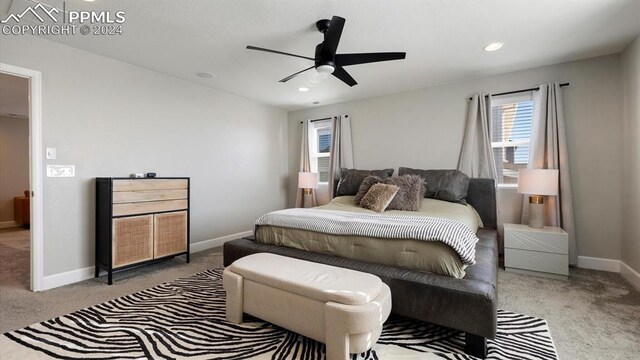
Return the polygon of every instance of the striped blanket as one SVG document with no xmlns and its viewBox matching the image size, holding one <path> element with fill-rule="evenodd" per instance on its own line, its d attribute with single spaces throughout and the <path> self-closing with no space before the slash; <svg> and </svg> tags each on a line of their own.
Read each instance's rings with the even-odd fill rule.
<svg viewBox="0 0 640 360">
<path fill-rule="evenodd" d="M 477 236 L 465 225 L 459 221 L 442 218 L 405 215 L 369 214 L 330 210 L 310 209 L 301 209 L 297 208 L 271 212 L 262 216 L 255 221 L 256 231 L 258 226 L 265 225 L 304 230 L 336 235 L 360 236 L 395 239 L 411 239 L 429 241 L 439 241 L 448 245 L 457 253 L 464 264 L 471 265 L 475 263 L 475 246 L 478 240 Z"/>
</svg>

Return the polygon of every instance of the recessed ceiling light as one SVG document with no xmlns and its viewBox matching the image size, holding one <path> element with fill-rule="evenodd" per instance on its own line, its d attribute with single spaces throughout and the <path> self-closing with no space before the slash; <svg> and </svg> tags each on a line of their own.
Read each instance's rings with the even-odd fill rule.
<svg viewBox="0 0 640 360">
<path fill-rule="evenodd" d="M 300 87 L 299 89 L 298 87 L 298 91 L 302 92 L 306 92 L 309 91 L 309 88 L 305 87 Z"/>
<path fill-rule="evenodd" d="M 198 75 L 197 76 L 204 79 L 210 79 L 214 78 L 215 75 L 211 73 L 207 72 L 200 72 L 196 74 Z"/>
<path fill-rule="evenodd" d="M 485 51 L 489 52 L 498 50 L 502 48 L 504 44 L 501 42 L 496 42 L 489 44 L 486 46 L 484 48 Z"/>
<path fill-rule="evenodd" d="M 318 101 L 316 101 L 311 104 L 317 105 L 321 103 Z"/>
</svg>

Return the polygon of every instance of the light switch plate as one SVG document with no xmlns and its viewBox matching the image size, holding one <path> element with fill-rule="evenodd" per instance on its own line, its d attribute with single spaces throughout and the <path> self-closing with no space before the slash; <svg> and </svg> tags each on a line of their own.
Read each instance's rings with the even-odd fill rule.
<svg viewBox="0 0 640 360">
<path fill-rule="evenodd" d="M 56 159 L 56 148 L 46 148 L 46 159 Z"/>
<path fill-rule="evenodd" d="M 47 177 L 74 177 L 75 175 L 75 166 L 73 165 L 47 165 Z"/>
</svg>

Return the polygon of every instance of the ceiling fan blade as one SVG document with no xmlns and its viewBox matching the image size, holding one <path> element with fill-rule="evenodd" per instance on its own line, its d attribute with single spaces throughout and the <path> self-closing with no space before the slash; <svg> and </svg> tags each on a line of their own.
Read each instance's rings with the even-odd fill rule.
<svg viewBox="0 0 640 360">
<path fill-rule="evenodd" d="M 290 56 L 306 59 L 314 61 L 316 60 L 314 58 L 288 53 L 274 50 L 252 46 L 247 46 L 246 48 L 250 50 L 254 50 L 268 52 L 273 53 Z"/>
<path fill-rule="evenodd" d="M 321 52 L 324 58 L 332 59 L 336 52 L 341 36 L 345 23 L 345 19 L 341 17 L 337 16 L 333 16 L 330 23 L 329 28 L 325 34 L 325 38 L 323 44 L 322 50 Z"/>
<path fill-rule="evenodd" d="M 398 60 L 405 59 L 407 53 L 403 52 L 386 52 L 382 53 L 366 53 L 344 54 L 335 54 L 335 61 L 338 66 L 345 66 L 384 61 Z"/>
<path fill-rule="evenodd" d="M 339 66 L 337 66 L 332 74 L 332 75 L 336 77 L 351 87 L 352 87 L 357 84 L 356 80 L 351 77 L 351 75 L 347 73 L 345 69 Z"/>
<path fill-rule="evenodd" d="M 307 71 L 315 67 L 316 66 L 312 66 L 310 67 L 295 73 L 280 80 L 278 81 L 283 83 L 288 81 L 292 79 L 303 72 Z"/>
</svg>

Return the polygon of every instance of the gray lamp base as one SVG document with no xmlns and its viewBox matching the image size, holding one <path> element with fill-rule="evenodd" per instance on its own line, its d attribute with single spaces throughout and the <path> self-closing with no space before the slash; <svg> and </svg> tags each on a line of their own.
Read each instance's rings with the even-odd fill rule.
<svg viewBox="0 0 640 360">
<path fill-rule="evenodd" d="M 541 203 L 533 203 L 529 202 L 529 227 L 534 228 L 540 229 L 544 227 L 544 218 L 543 213 L 544 205 Z"/>
</svg>

